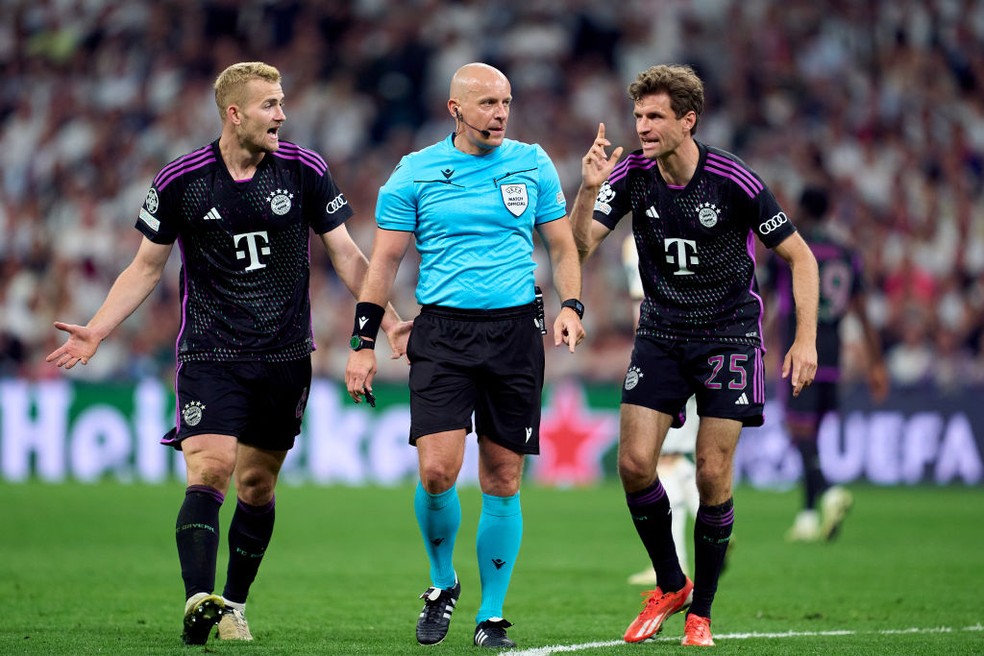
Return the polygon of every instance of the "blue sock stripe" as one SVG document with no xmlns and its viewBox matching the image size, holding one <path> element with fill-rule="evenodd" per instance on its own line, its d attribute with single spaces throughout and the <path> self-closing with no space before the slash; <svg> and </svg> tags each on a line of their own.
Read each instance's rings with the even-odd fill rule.
<svg viewBox="0 0 984 656">
<path fill-rule="evenodd" d="M 434 510 L 441 510 L 454 500 L 457 495 L 456 485 L 443 492 L 432 494 L 423 489 L 422 483 L 418 482 L 418 486 L 422 489 L 427 496 L 427 504 L 429 509 Z"/>
<path fill-rule="evenodd" d="M 491 515 L 499 517 L 507 517 L 519 514 L 521 513 L 520 497 L 519 493 L 508 497 L 502 497 L 485 494 L 483 493 L 482 512 Z"/>
</svg>

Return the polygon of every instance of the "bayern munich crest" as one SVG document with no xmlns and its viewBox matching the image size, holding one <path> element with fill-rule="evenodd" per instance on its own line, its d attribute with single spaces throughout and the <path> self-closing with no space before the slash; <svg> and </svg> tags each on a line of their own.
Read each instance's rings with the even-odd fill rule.
<svg viewBox="0 0 984 656">
<path fill-rule="evenodd" d="M 641 371 L 638 367 L 633 365 L 628 369 L 625 380 L 624 385 L 625 390 L 632 390 L 637 386 L 644 374 Z"/>
<path fill-rule="evenodd" d="M 706 201 L 698 206 L 698 221 L 705 227 L 710 228 L 717 224 L 720 213 L 720 209 L 715 205 Z"/>
<path fill-rule="evenodd" d="M 277 189 L 268 195 L 267 200 L 270 204 L 271 210 L 275 214 L 279 216 L 285 215 L 290 211 L 292 204 L 292 200 L 293 194 L 281 189 Z"/>
<path fill-rule="evenodd" d="M 186 426 L 195 426 L 199 424 L 203 416 L 205 405 L 198 401 L 192 401 L 185 405 L 182 411 L 182 417 Z"/>
</svg>

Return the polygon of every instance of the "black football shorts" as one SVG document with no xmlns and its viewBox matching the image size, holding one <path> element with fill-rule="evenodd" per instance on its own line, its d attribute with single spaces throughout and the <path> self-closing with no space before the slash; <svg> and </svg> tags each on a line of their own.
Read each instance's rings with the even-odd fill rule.
<svg viewBox="0 0 984 656">
<path fill-rule="evenodd" d="M 539 454 L 539 432 L 544 365 L 543 337 L 537 325 L 535 308 L 533 304 L 498 310 L 463 310 L 425 305 L 414 323 L 408 345 L 411 424 L 410 443 L 415 445 L 418 437 L 461 428 L 471 433 L 473 412 L 476 432 L 519 454 Z"/>
<path fill-rule="evenodd" d="M 761 348 L 742 344 L 673 341 L 637 336 L 622 389 L 622 403 L 642 406 L 674 416 L 674 427 L 680 426 L 679 417 L 690 395 L 696 395 L 698 416 L 736 419 L 746 426 L 762 426 L 765 397 L 764 371 Z"/>
<path fill-rule="evenodd" d="M 197 434 L 217 434 L 234 436 L 243 444 L 270 450 L 290 450 L 300 430 L 312 379 L 311 358 L 307 357 L 283 362 L 190 362 L 179 364 L 176 375 L 177 408 L 176 427 L 160 442 L 180 449 L 181 440 Z"/>
</svg>

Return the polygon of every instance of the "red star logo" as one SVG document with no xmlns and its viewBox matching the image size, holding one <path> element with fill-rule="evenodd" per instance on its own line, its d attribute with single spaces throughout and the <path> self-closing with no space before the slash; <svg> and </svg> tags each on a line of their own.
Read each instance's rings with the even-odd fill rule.
<svg viewBox="0 0 984 656">
<path fill-rule="evenodd" d="M 603 454 L 617 438 L 618 426 L 618 412 L 600 411 L 592 412 L 587 404 L 582 386 L 569 382 L 555 386 L 541 419 L 540 432 L 540 456 L 535 461 L 534 477 L 538 482 L 554 485 L 584 485 L 597 482 L 602 477 L 601 460 Z"/>
</svg>

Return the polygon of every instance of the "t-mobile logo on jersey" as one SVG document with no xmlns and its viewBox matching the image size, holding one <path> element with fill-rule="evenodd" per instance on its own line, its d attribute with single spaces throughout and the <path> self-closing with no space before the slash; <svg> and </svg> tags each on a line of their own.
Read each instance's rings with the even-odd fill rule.
<svg viewBox="0 0 984 656">
<path fill-rule="evenodd" d="M 266 265 L 260 261 L 259 255 L 269 256 L 270 252 L 270 248 L 266 245 L 269 241 L 266 231 L 260 231 L 233 235 L 234 245 L 238 248 L 241 242 L 246 241 L 246 250 L 236 250 L 236 256 L 238 260 L 249 258 L 249 264 L 245 270 L 248 271 L 264 268 Z"/>
<path fill-rule="evenodd" d="M 678 268 L 673 275 L 695 275 L 694 271 L 689 270 L 689 266 L 699 264 L 699 261 L 696 255 L 697 248 L 696 241 L 678 238 L 670 238 L 663 241 L 666 254 L 666 261 L 671 264 L 676 264 Z"/>
</svg>

